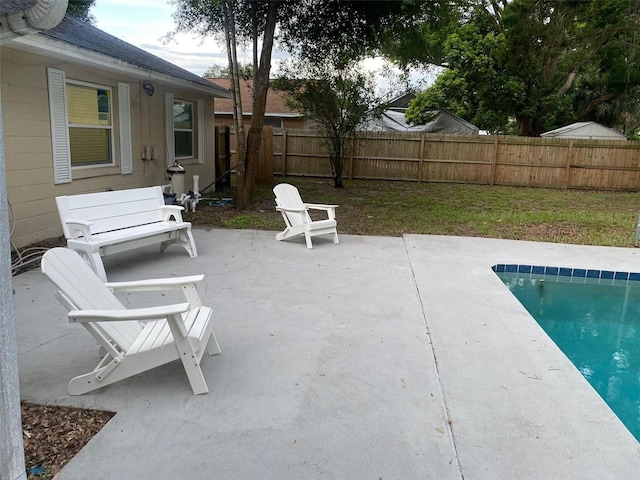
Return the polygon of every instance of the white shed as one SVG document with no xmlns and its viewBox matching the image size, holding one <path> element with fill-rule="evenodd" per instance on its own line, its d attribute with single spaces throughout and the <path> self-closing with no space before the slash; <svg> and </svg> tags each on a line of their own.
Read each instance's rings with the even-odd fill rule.
<svg viewBox="0 0 640 480">
<path fill-rule="evenodd" d="M 548 138 L 573 138 L 586 139 L 609 140 L 627 140 L 628 138 L 623 134 L 617 131 L 592 121 L 588 122 L 578 122 L 546 132 L 541 134 L 541 137 Z"/>
</svg>

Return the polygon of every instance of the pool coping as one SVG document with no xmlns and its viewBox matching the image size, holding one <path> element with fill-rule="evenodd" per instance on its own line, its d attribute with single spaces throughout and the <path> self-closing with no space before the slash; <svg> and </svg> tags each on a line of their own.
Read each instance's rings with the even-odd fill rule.
<svg viewBox="0 0 640 480">
<path fill-rule="evenodd" d="M 559 280 L 566 278 L 570 281 L 575 282 L 581 280 L 586 282 L 601 283 L 605 280 L 609 284 L 617 285 L 619 284 L 623 285 L 627 282 L 640 282 L 640 272 L 606 270 L 587 268 L 580 268 L 548 266 L 506 263 L 500 263 L 492 266 L 491 268 L 496 274 L 501 273 L 511 273 L 527 275 L 539 275 L 545 277 L 554 277 Z"/>
</svg>

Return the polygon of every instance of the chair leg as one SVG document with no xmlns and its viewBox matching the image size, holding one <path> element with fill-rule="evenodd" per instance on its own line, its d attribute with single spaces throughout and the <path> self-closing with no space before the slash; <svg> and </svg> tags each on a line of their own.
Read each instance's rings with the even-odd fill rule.
<svg viewBox="0 0 640 480">
<path fill-rule="evenodd" d="M 312 243 L 311 236 L 309 232 L 305 232 L 305 234 L 306 244 L 308 249 L 312 249 Z"/>
<path fill-rule="evenodd" d="M 221 353 L 221 349 L 220 348 L 217 340 L 213 332 L 211 332 L 206 346 L 208 355 L 213 356 L 211 355 L 216 355 Z"/>
<path fill-rule="evenodd" d="M 336 230 L 333 235 L 334 244 L 339 244 L 338 233 L 337 235 L 337 230 Z"/>
<path fill-rule="evenodd" d="M 178 350 L 179 355 L 193 391 L 195 395 L 208 393 L 208 388 L 201 369 L 198 357 L 188 336 L 184 338 L 179 330 L 177 322 L 182 322 L 181 318 L 176 318 L 168 317 L 168 323 L 171 330 L 175 345 Z"/>
</svg>

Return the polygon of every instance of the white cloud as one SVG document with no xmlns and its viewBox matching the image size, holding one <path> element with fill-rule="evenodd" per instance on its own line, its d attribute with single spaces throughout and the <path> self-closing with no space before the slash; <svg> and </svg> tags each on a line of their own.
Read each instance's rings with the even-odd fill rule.
<svg viewBox="0 0 640 480">
<path fill-rule="evenodd" d="M 96 27 L 146 51 L 160 57 L 197 75 L 201 75 L 211 66 L 215 64 L 227 65 L 226 50 L 217 42 L 210 38 L 204 39 L 192 34 L 181 33 L 177 34 L 169 41 L 164 41 L 164 37 L 176 28 L 172 16 L 174 7 L 167 2 L 150 0 L 97 0 L 91 13 L 96 19 Z"/>
</svg>

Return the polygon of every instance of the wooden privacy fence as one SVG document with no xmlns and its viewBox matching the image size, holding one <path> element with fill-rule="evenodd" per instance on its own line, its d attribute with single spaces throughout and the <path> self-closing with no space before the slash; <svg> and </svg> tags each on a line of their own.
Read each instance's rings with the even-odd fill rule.
<svg viewBox="0 0 640 480">
<path fill-rule="evenodd" d="M 427 182 L 445 182 L 566 188 L 579 188 L 617 190 L 640 190 L 640 142 L 572 139 L 555 139 L 509 136 L 448 135 L 421 133 L 382 132 L 365 132 L 360 135 L 349 158 L 345 159 L 343 179 L 376 179 Z M 265 148 L 269 142 L 263 142 L 263 153 L 270 157 L 265 159 L 266 165 L 273 165 L 273 173 L 285 176 L 331 176 L 327 150 L 316 130 L 286 129 L 273 129 L 272 148 Z"/>
</svg>

